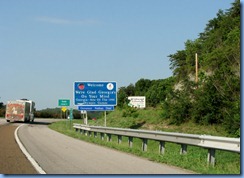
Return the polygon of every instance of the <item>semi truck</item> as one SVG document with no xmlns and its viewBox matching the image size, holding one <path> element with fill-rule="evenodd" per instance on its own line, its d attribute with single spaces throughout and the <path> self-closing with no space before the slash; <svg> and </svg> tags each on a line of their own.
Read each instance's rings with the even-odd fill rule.
<svg viewBox="0 0 244 178">
<path fill-rule="evenodd" d="M 9 101 L 7 102 L 6 109 L 5 117 L 7 122 L 23 121 L 24 122 L 34 122 L 34 116 L 35 102 L 34 102 L 30 100 L 24 99 L 19 99 L 21 100 Z"/>
</svg>

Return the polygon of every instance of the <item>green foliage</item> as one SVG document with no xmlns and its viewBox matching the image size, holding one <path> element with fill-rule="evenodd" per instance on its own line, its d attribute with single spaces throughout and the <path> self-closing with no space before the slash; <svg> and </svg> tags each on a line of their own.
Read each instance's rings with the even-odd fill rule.
<svg viewBox="0 0 244 178">
<path fill-rule="evenodd" d="M 195 98 L 194 98 L 191 110 L 192 117 L 196 123 L 205 124 L 205 125 L 210 124 L 218 124 L 222 123 L 222 115 L 221 110 L 223 103 L 223 99 L 222 97 L 211 82 L 206 82 L 203 87 L 197 89 L 194 94 Z"/>
<path fill-rule="evenodd" d="M 174 101 L 170 108 L 168 108 L 170 112 L 169 114 L 170 116 L 171 124 L 175 124 L 178 125 L 189 120 L 190 114 L 191 102 L 189 100 L 189 96 L 185 93 L 178 93 L 177 100 Z"/>
<path fill-rule="evenodd" d="M 151 86 L 152 81 L 148 79 L 143 79 L 143 78 L 139 80 L 138 80 L 135 85 L 135 96 L 144 96 L 145 94 Z"/>
<path fill-rule="evenodd" d="M 137 118 L 139 114 L 138 113 L 137 111 L 138 109 L 131 107 L 127 106 L 123 111 L 122 117 L 130 117 Z"/>
<path fill-rule="evenodd" d="M 35 111 L 34 115 L 36 116 L 34 117 L 41 118 L 61 118 L 61 114 L 63 114 L 62 118 L 63 116 L 64 118 L 64 114 L 62 113 L 61 112 L 61 108 L 52 108 L 54 109 L 50 108 L 46 108 L 48 109 L 38 110 L 40 111 Z"/>
<path fill-rule="evenodd" d="M 186 54 L 185 50 L 180 50 L 182 51 L 177 51 L 177 53 L 169 55 L 168 57 L 170 58 L 170 69 L 173 70 L 173 75 L 176 76 L 177 82 L 178 82 L 183 79 L 184 79 L 185 76 L 187 76 L 186 59 Z"/>
<path fill-rule="evenodd" d="M 5 107 L 4 103 L 0 102 L 0 117 L 5 117 L 5 113 L 6 105 Z"/>
<path fill-rule="evenodd" d="M 62 108 L 48 108 L 46 109 L 35 111 L 35 113 L 34 114 L 36 118 L 67 118 L 69 115 L 69 110 L 68 108 L 66 112 L 62 112 L 61 109 Z M 101 117 L 102 113 L 103 112 L 96 112 L 90 111 L 92 112 L 88 112 L 88 119 L 97 118 Z M 80 112 L 80 111 L 76 110 L 78 109 L 73 109 L 73 119 L 82 119 L 83 117 Z"/>
<path fill-rule="evenodd" d="M 117 93 L 117 106 L 121 108 L 124 108 L 122 107 L 127 106 L 128 102 L 129 102 L 127 98 L 129 96 L 130 96 L 128 92 L 127 93 L 127 89 L 126 87 L 123 87 L 119 88 L 119 89 Z"/>
<path fill-rule="evenodd" d="M 125 108 L 127 107 L 129 102 L 128 97 L 131 96 L 146 96 L 146 105 L 149 107 L 155 107 L 164 101 L 166 98 L 167 93 L 171 90 L 174 81 L 174 77 L 168 77 L 170 78 L 156 80 L 142 79 L 138 80 L 135 85 L 131 84 L 127 87 L 123 87 L 119 88 L 117 95 L 118 104 L 116 105 L 120 108 Z"/>
<path fill-rule="evenodd" d="M 185 49 L 177 52 L 177 53 L 169 55 L 171 64 L 170 65 L 177 82 L 173 91 L 167 95 L 167 101 L 164 102 L 163 107 L 167 110 L 164 114 L 164 116 L 170 118 L 172 123 L 177 124 L 181 124 L 189 120 L 193 120 L 197 123 L 205 125 L 210 124 L 218 124 L 223 125 L 228 132 L 233 135 L 238 136 L 240 128 L 240 1 L 236 0 L 230 9 L 225 12 L 220 9 L 215 18 L 210 20 L 206 26 L 205 31 L 199 35 L 199 38 L 193 41 L 188 40 L 185 44 Z M 199 59 L 199 82 L 194 85 L 195 61 L 194 53 L 198 53 Z M 176 89 L 177 84 L 181 84 L 180 88 Z"/>
</svg>

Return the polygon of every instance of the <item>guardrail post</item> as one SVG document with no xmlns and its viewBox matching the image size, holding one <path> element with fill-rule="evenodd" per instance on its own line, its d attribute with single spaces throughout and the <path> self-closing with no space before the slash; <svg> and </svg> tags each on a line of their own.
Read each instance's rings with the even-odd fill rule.
<svg viewBox="0 0 244 178">
<path fill-rule="evenodd" d="M 94 136 L 96 139 L 97 136 L 97 132 L 94 132 Z"/>
<path fill-rule="evenodd" d="M 111 134 L 107 134 L 107 140 L 109 143 L 112 139 L 111 138 Z"/>
<path fill-rule="evenodd" d="M 209 148 L 208 151 L 208 156 L 207 161 L 209 165 L 210 163 L 213 167 L 215 164 L 215 149 Z"/>
<path fill-rule="evenodd" d="M 132 148 L 133 144 L 133 137 L 128 137 L 128 143 L 130 148 Z"/>
<path fill-rule="evenodd" d="M 185 144 L 181 144 L 181 147 L 180 154 L 187 154 L 187 145 Z"/>
<path fill-rule="evenodd" d="M 163 141 L 159 141 L 159 152 L 160 154 L 164 154 L 165 150 L 165 142 Z"/>
<path fill-rule="evenodd" d="M 122 140 L 122 136 L 120 135 L 118 135 L 118 144 L 121 144 Z"/>
<path fill-rule="evenodd" d="M 143 138 L 142 141 L 142 151 L 147 151 L 147 143 L 148 139 Z"/>
<path fill-rule="evenodd" d="M 88 134 L 91 138 L 91 131 L 88 131 Z"/>
<path fill-rule="evenodd" d="M 99 134 L 101 135 L 101 140 L 104 140 L 104 133 Z"/>
</svg>

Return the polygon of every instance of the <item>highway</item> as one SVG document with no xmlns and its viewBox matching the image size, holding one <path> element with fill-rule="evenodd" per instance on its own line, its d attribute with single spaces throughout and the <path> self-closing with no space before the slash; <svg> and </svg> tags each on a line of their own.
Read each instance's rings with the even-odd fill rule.
<svg viewBox="0 0 244 178">
<path fill-rule="evenodd" d="M 18 137 L 28 152 L 31 156 L 45 172 L 47 174 L 192 174 L 192 172 L 187 170 L 154 162 L 125 153 L 100 146 L 69 137 L 47 128 L 49 123 L 53 122 L 53 120 L 40 119 L 36 119 L 34 124 L 24 124 L 18 123 L 20 126 L 17 133 Z"/>
</svg>

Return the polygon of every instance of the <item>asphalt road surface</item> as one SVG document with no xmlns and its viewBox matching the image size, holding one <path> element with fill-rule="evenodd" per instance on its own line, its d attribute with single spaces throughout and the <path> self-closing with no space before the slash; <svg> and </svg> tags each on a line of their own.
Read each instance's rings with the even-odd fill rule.
<svg viewBox="0 0 244 178">
<path fill-rule="evenodd" d="M 39 124 L 24 125 L 19 128 L 18 135 L 22 143 L 30 154 L 47 174 L 191 174 L 191 172 L 179 168 L 157 163 L 125 153 L 100 146 L 69 137 L 52 130 L 47 127 L 47 123 L 38 122 Z"/>
<path fill-rule="evenodd" d="M 15 140 L 14 133 L 15 129 L 17 128 L 17 124 L 9 124 L 4 122 L 7 122 L 3 119 L 0 119 L 0 170 L 0 174 L 38 174 L 38 172 L 37 172 L 29 161 L 22 152 L 19 147 Z"/>
</svg>

